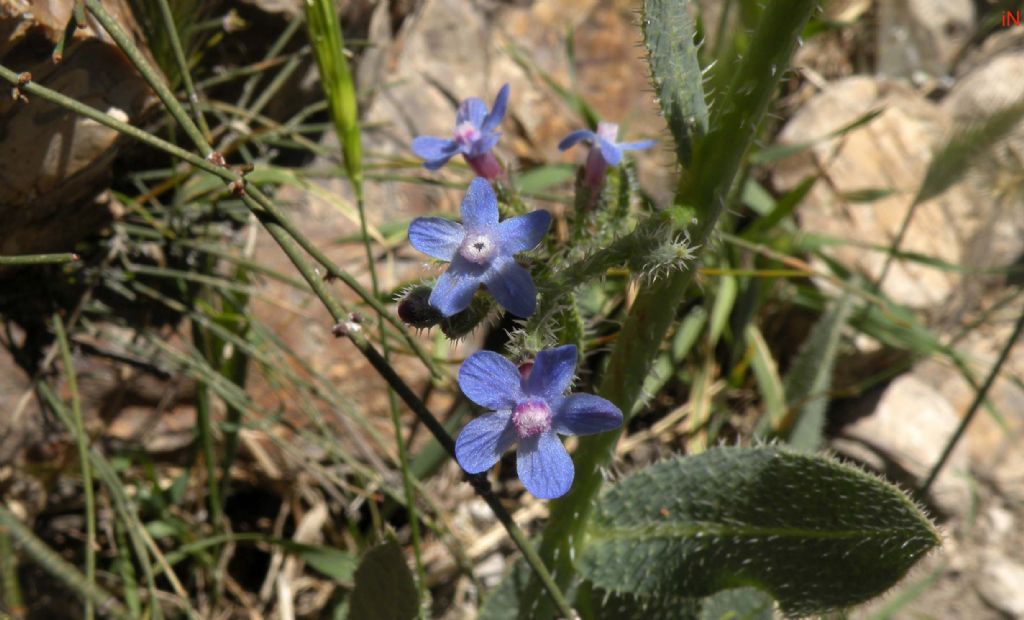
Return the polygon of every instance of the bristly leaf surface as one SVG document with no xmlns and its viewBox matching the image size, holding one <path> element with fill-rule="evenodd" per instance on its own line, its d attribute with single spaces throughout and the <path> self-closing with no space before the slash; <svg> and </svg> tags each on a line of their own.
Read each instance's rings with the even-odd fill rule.
<svg viewBox="0 0 1024 620">
<path fill-rule="evenodd" d="M 643 596 L 703 597 L 732 587 L 757 586 L 772 595 L 788 615 L 820 613 L 856 604 L 880 594 L 896 583 L 917 560 L 941 542 L 937 532 L 920 510 L 895 487 L 860 470 L 820 457 L 795 453 L 774 445 L 755 448 L 716 448 L 697 456 L 677 458 L 654 465 L 615 485 L 599 499 L 579 563 L 580 573 L 600 588 Z"/>
<path fill-rule="evenodd" d="M 690 15 L 689 2 L 684 0 L 646 0 L 644 4 L 643 29 L 645 45 L 648 51 L 654 89 L 663 114 L 675 140 L 677 157 L 685 167 L 690 164 L 697 141 L 708 131 L 708 109 L 704 97 L 702 73 L 698 62 L 693 23 Z"/>
</svg>

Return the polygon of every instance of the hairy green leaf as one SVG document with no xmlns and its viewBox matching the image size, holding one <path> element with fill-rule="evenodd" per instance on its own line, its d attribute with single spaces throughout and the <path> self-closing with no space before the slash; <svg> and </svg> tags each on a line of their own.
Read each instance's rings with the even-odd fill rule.
<svg viewBox="0 0 1024 620">
<path fill-rule="evenodd" d="M 689 10 L 689 2 L 684 0 L 644 0 L 643 30 L 645 45 L 648 51 L 653 83 L 657 98 L 675 141 L 677 157 L 684 166 L 690 165 L 696 143 L 708 131 L 708 109 L 704 98 L 703 79 L 694 42 L 694 29 Z"/>
<path fill-rule="evenodd" d="M 700 620 L 772 620 L 774 602 L 770 596 L 757 588 L 747 587 L 721 591 L 703 600 L 701 611 Z"/>
<path fill-rule="evenodd" d="M 756 586 L 770 593 L 788 614 L 818 613 L 859 603 L 888 590 L 921 556 L 941 542 L 935 529 L 917 507 L 895 487 L 860 470 L 820 457 L 796 453 L 774 445 L 755 448 L 716 448 L 697 456 L 677 458 L 656 464 L 615 485 L 599 499 L 579 562 L 580 572 L 599 588 L 638 595 L 706 596 L 731 587 Z"/>
<path fill-rule="evenodd" d="M 700 620 L 701 603 L 700 599 L 670 596 L 640 597 L 624 593 L 594 589 L 591 593 L 591 606 L 595 620 Z"/>
</svg>

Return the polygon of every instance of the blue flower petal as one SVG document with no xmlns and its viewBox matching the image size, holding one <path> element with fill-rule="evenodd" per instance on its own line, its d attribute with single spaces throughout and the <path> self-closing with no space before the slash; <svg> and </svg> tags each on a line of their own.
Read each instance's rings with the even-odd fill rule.
<svg viewBox="0 0 1024 620">
<path fill-rule="evenodd" d="M 499 91 L 495 99 L 491 110 L 486 116 L 480 126 L 481 130 L 485 132 L 493 131 L 499 125 L 506 113 L 507 105 L 509 94 L 509 84 L 505 84 Z"/>
<path fill-rule="evenodd" d="M 458 125 L 468 120 L 475 127 L 479 129 L 482 125 L 487 114 L 487 106 L 480 98 L 472 97 L 462 101 L 457 111 L 456 124 Z"/>
<path fill-rule="evenodd" d="M 511 257 L 499 256 L 494 259 L 490 267 L 483 276 L 482 280 L 490 293 L 500 305 L 512 314 L 521 318 L 526 318 L 532 315 L 536 309 L 536 288 L 528 271 L 517 263 Z"/>
<path fill-rule="evenodd" d="M 538 210 L 503 221 L 498 226 L 498 233 L 501 252 L 507 255 L 511 255 L 532 249 L 538 245 L 550 227 L 552 220 L 551 216 L 547 211 Z"/>
<path fill-rule="evenodd" d="M 577 348 L 573 345 L 566 345 L 541 351 L 537 355 L 527 383 L 526 392 L 532 396 L 540 396 L 548 400 L 552 400 L 562 395 L 572 382 L 577 360 Z"/>
<path fill-rule="evenodd" d="M 454 315 L 468 307 L 482 280 L 483 271 L 456 254 L 450 266 L 438 279 L 429 298 L 429 303 L 446 317 Z"/>
<path fill-rule="evenodd" d="M 471 421 L 463 428 L 456 441 L 455 452 L 458 463 L 467 473 L 474 474 L 486 471 L 499 461 L 501 456 L 513 443 L 516 437 L 514 426 L 510 423 L 512 410 L 503 410 L 488 413 Z"/>
<path fill-rule="evenodd" d="M 608 400 L 592 394 L 572 394 L 553 406 L 552 430 L 560 434 L 567 435 L 586 435 L 614 430 L 622 425 L 623 419 L 622 412 Z M 537 369 L 535 364 L 533 372 L 535 374 Z"/>
<path fill-rule="evenodd" d="M 460 145 L 456 142 L 452 140 L 431 136 L 419 136 L 413 139 L 411 146 L 413 153 L 419 157 L 431 163 L 443 160 L 445 162 L 460 151 Z"/>
<path fill-rule="evenodd" d="M 643 150 L 648 149 L 656 145 L 656 140 L 643 140 L 643 141 L 623 143 L 617 145 L 619 149 L 623 151 L 628 150 Z"/>
<path fill-rule="evenodd" d="M 480 232 L 492 230 L 498 223 L 499 215 L 496 195 L 488 181 L 481 177 L 475 177 L 471 182 L 460 207 L 462 223 L 469 232 Z"/>
<path fill-rule="evenodd" d="M 520 440 L 517 451 L 517 473 L 527 490 L 537 498 L 552 499 L 562 496 L 570 489 L 574 476 L 574 467 L 571 459 L 561 442 L 553 432 L 548 431 L 533 437 Z"/>
<path fill-rule="evenodd" d="M 467 156 L 478 156 L 488 152 L 494 147 L 501 137 L 501 133 L 483 133 L 480 138 L 473 142 L 468 151 Z"/>
<path fill-rule="evenodd" d="M 459 371 L 458 382 L 463 392 L 470 400 L 479 405 L 494 410 L 511 410 L 521 401 L 525 399 L 522 389 L 520 375 L 517 367 L 505 357 L 491 351 L 479 351 L 470 356 L 461 366 Z"/>
<path fill-rule="evenodd" d="M 603 158 L 610 166 L 615 166 L 619 164 L 622 158 L 622 152 L 618 146 L 607 140 L 602 138 L 598 138 L 597 143 Z"/>
<path fill-rule="evenodd" d="M 421 217 L 413 220 L 408 228 L 408 237 L 412 246 L 418 250 L 434 258 L 446 261 L 451 261 L 465 236 L 465 230 L 459 223 L 441 218 L 432 218 Z"/>
<path fill-rule="evenodd" d="M 559 142 L 558 146 L 559 150 L 565 151 L 581 141 L 586 140 L 594 141 L 598 138 L 593 131 L 587 130 L 577 130 L 569 134 Z"/>
</svg>

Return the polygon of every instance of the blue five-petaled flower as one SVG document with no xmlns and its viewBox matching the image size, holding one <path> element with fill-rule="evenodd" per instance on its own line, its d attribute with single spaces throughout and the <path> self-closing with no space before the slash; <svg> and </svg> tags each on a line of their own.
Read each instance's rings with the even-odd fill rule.
<svg viewBox="0 0 1024 620">
<path fill-rule="evenodd" d="M 506 83 L 500 90 L 490 111 L 481 99 L 474 97 L 464 100 L 459 106 L 456 117 L 456 125 L 451 139 L 431 136 L 417 136 L 412 143 L 412 149 L 415 154 L 425 160 L 424 167 L 430 170 L 437 170 L 458 154 L 462 154 L 478 176 L 493 180 L 502 175 L 502 168 L 491 151 L 501 136 L 496 130 L 506 112 L 510 86 Z"/>
<path fill-rule="evenodd" d="M 605 172 L 608 166 L 616 166 L 621 162 L 624 151 L 648 149 L 657 143 L 653 140 L 621 143 L 617 142 L 619 128 L 617 124 L 599 121 L 596 132 L 588 130 L 578 130 L 569 134 L 559 143 L 558 148 L 564 151 L 582 141 L 588 141 L 592 146 L 591 151 L 586 163 L 585 172 L 585 182 L 592 187 L 598 187 L 603 180 Z"/>
<path fill-rule="evenodd" d="M 556 435 L 587 435 L 612 430 L 621 426 L 623 419 L 622 412 L 608 400 L 591 394 L 564 394 L 573 379 L 578 350 L 572 344 L 538 352 L 531 370 L 524 374 L 509 360 L 494 352 L 480 351 L 469 357 L 460 368 L 458 381 L 462 390 L 470 400 L 492 411 L 472 421 L 462 430 L 456 442 L 456 459 L 464 470 L 471 474 L 481 473 L 491 468 L 508 448 L 517 443 L 517 472 L 526 489 L 537 498 L 548 499 L 563 496 L 570 488 L 575 475 L 572 460 Z"/>
<path fill-rule="evenodd" d="M 537 246 L 550 226 L 552 217 L 546 211 L 538 210 L 500 222 L 495 192 L 486 180 L 477 176 L 471 183 L 461 205 L 462 224 L 441 218 L 416 218 L 411 222 L 408 233 L 411 244 L 420 251 L 451 264 L 438 280 L 429 298 L 429 303 L 447 318 L 467 308 L 480 285 L 484 285 L 499 304 L 514 315 L 525 318 L 533 314 L 536 308 L 536 289 L 529 272 L 515 261 L 514 255 Z"/>
</svg>

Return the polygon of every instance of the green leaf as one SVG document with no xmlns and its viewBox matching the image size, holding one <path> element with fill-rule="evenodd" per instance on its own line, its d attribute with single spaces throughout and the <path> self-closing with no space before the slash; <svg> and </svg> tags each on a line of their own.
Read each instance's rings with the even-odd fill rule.
<svg viewBox="0 0 1024 620">
<path fill-rule="evenodd" d="M 700 620 L 772 620 L 774 602 L 768 594 L 756 588 L 747 587 L 724 590 L 704 599 L 701 611 Z"/>
<path fill-rule="evenodd" d="M 598 500 L 578 564 L 581 574 L 600 588 L 643 596 L 700 597 L 738 586 L 757 586 L 772 595 L 788 615 L 820 613 L 860 603 L 882 593 L 898 581 L 917 560 L 941 542 L 937 532 L 918 507 L 892 485 L 862 471 L 822 457 L 796 453 L 775 445 L 755 448 L 716 448 L 697 456 L 672 459 L 649 467 L 615 485 Z"/>
<path fill-rule="evenodd" d="M 477 616 L 477 620 L 518 620 L 521 610 L 527 608 L 524 595 L 529 581 L 530 569 L 522 558 L 518 558 L 499 584 L 491 593 L 485 601 Z"/>
<path fill-rule="evenodd" d="M 643 31 L 645 45 L 648 51 L 654 89 L 663 114 L 675 140 L 677 157 L 684 166 L 689 166 L 698 141 L 708 132 L 708 109 L 704 98 L 703 78 L 694 43 L 694 28 L 690 15 L 689 2 L 685 0 L 644 0 Z"/>
<path fill-rule="evenodd" d="M 822 439 L 835 359 L 838 352 L 839 336 L 848 318 L 851 301 L 848 293 L 819 319 L 802 345 L 785 378 L 784 385 L 788 411 L 781 430 L 790 445 L 796 448 L 811 451 L 818 449 Z"/>
<path fill-rule="evenodd" d="M 536 193 L 550 188 L 556 185 L 570 181 L 576 176 L 576 166 L 555 164 L 536 167 L 518 176 L 516 182 L 520 193 L 525 194 Z"/>
<path fill-rule="evenodd" d="M 759 329 L 753 324 L 748 324 L 746 332 L 746 339 L 752 349 L 751 367 L 758 386 L 765 412 L 765 428 L 770 427 L 776 430 L 782 422 L 786 413 L 785 398 L 785 392 L 778 371 L 777 365 L 765 340 Z"/>
<path fill-rule="evenodd" d="M 331 547 L 309 545 L 294 543 L 288 546 L 288 550 L 303 560 L 310 567 L 340 583 L 351 584 L 358 566 L 358 558 L 352 553 Z"/>
<path fill-rule="evenodd" d="M 365 554 L 355 572 L 355 586 L 350 599 L 349 617 L 365 620 L 407 620 L 417 616 L 419 605 L 415 583 L 401 550 L 396 542 L 388 541 L 372 549 Z"/>
<path fill-rule="evenodd" d="M 639 597 L 624 593 L 594 589 L 591 593 L 591 604 L 594 620 L 701 620 L 701 599 L 668 596 L 660 597 Z"/>
<path fill-rule="evenodd" d="M 759 218 L 741 233 L 743 238 L 750 239 L 754 238 L 761 233 L 769 230 L 793 213 L 796 207 L 800 205 L 819 177 L 814 175 L 806 178 L 792 190 L 783 196 L 775 203 L 775 207 L 768 215 Z"/>
<path fill-rule="evenodd" d="M 821 137 L 811 141 L 792 144 L 778 144 L 761 149 L 751 156 L 751 164 L 770 164 L 806 151 L 820 142 L 842 136 L 871 122 L 884 111 L 884 108 L 878 108 L 869 111 L 851 122 Z"/>
<path fill-rule="evenodd" d="M 343 150 L 346 170 L 352 182 L 359 187 L 362 183 L 362 153 L 360 131 L 358 123 L 358 104 L 352 75 L 345 53 L 344 39 L 335 3 L 331 0 L 305 0 L 305 9 L 309 38 L 319 70 L 320 82 L 326 98 L 338 138 Z M 357 186 L 357 193 L 361 191 Z"/>
</svg>

